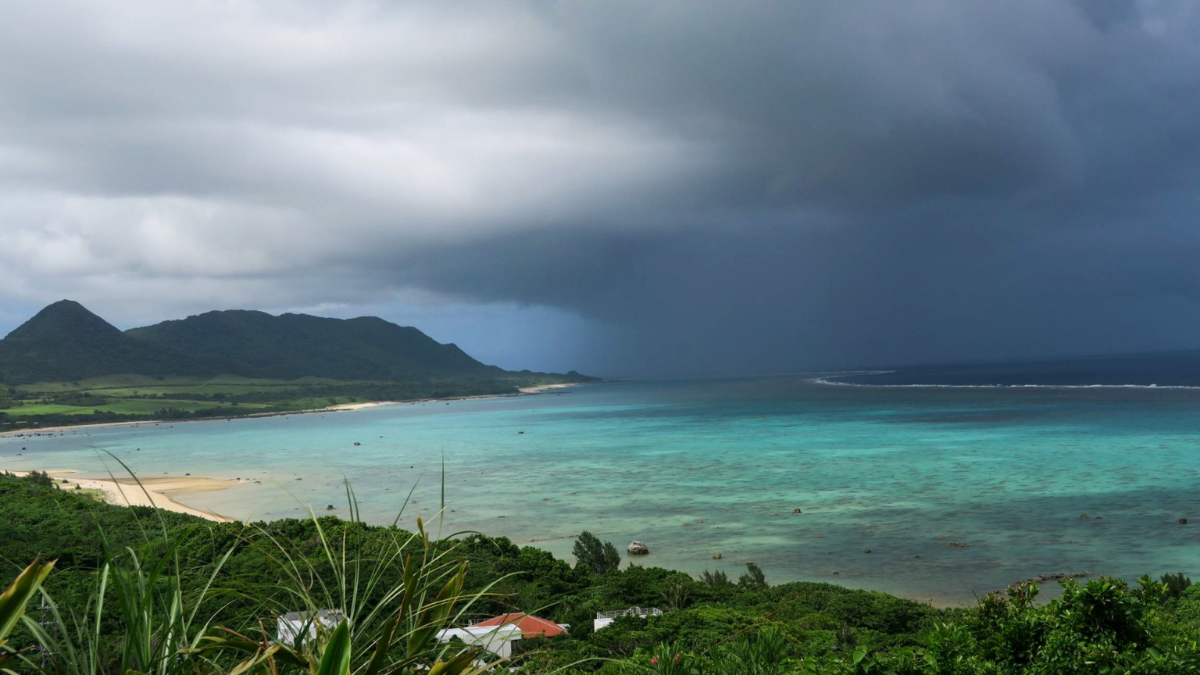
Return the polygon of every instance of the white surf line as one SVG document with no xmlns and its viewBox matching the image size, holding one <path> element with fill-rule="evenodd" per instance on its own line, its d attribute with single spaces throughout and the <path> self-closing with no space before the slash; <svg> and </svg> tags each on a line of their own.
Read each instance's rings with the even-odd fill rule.
<svg viewBox="0 0 1200 675">
<path fill-rule="evenodd" d="M 881 384 L 846 382 L 840 379 L 862 375 L 889 374 L 897 371 L 889 370 L 880 371 L 851 371 L 829 376 L 808 379 L 807 382 L 830 386 L 858 387 L 863 388 L 935 388 L 958 389 L 1020 389 L 1024 388 L 1043 389 L 1127 389 L 1150 390 L 1200 390 L 1200 386 L 1187 385 L 1095 384 L 1056 385 L 1042 384 L 994 384 L 972 385 L 930 384 L 919 383 L 915 384 Z"/>
<path fill-rule="evenodd" d="M 836 374 L 822 377 L 810 378 L 805 381 L 812 383 L 833 386 L 850 386 L 871 387 L 894 386 L 892 385 L 878 385 L 843 382 L 839 378 L 844 378 L 865 375 L 887 374 L 895 372 L 894 370 L 864 370 L 862 371 L 842 371 Z"/>
</svg>

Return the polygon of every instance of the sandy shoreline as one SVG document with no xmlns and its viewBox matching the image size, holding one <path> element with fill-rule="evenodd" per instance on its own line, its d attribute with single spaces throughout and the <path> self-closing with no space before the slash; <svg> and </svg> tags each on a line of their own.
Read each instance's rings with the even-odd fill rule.
<svg viewBox="0 0 1200 675">
<path fill-rule="evenodd" d="M 77 477 L 77 470 L 46 470 L 64 490 L 74 489 L 76 485 L 85 490 L 98 490 L 103 493 L 106 502 L 121 506 L 146 506 L 195 516 L 218 522 L 231 522 L 235 519 L 219 514 L 190 507 L 177 501 L 172 497 L 201 492 L 224 490 L 243 481 L 214 479 L 199 477 L 182 477 L 140 478 L 141 486 L 132 478 L 89 478 Z M 27 475 L 29 471 L 11 471 L 15 475 Z"/>
<path fill-rule="evenodd" d="M 520 394 L 540 394 L 551 390 L 569 388 L 581 385 L 583 383 L 561 383 L 557 384 L 540 385 L 532 387 L 519 388 L 518 390 Z"/>
<path fill-rule="evenodd" d="M 582 383 L 561 383 L 519 388 L 517 394 L 492 394 L 422 399 L 402 401 L 379 401 L 336 405 L 328 408 L 305 411 L 305 413 L 335 411 L 351 411 L 383 406 L 455 401 L 517 397 L 524 395 L 536 395 L 552 390 L 578 386 Z"/>
<path fill-rule="evenodd" d="M 78 471 L 70 469 L 49 469 L 45 471 L 66 489 L 73 489 L 76 484 L 83 490 L 99 490 L 107 503 L 123 506 L 151 506 L 174 512 L 187 514 L 219 522 L 229 522 L 235 519 L 219 514 L 190 507 L 173 498 L 199 492 L 223 490 L 244 481 L 189 476 L 140 478 L 141 486 L 132 478 L 86 478 L 77 476 Z M 319 409 L 250 415 L 231 418 L 226 417 L 191 420 L 143 420 L 15 430 L 0 433 L 0 437 L 33 437 L 109 427 L 173 424 L 188 422 L 210 422 L 237 419 L 333 412 L 349 412 L 383 406 L 479 399 L 501 398 L 540 394 L 549 390 L 578 386 L 575 382 L 522 388 L 515 394 L 494 394 L 405 401 L 380 401 L 338 405 Z M 16 475 L 26 475 L 29 471 L 10 471 Z"/>
<path fill-rule="evenodd" d="M 485 394 L 479 395 L 397 401 L 378 401 L 337 405 L 324 408 L 290 411 L 251 414 L 232 417 L 217 417 L 197 419 L 158 420 L 152 419 L 63 426 L 29 428 L 0 432 L 0 438 L 9 437 L 32 436 L 70 431 L 98 429 L 109 427 L 192 423 L 209 422 L 334 412 L 349 412 L 383 406 L 500 398 L 507 398 L 528 395 L 538 395 L 550 390 L 579 386 L 583 383 L 563 383 L 521 388 L 514 394 Z"/>
</svg>

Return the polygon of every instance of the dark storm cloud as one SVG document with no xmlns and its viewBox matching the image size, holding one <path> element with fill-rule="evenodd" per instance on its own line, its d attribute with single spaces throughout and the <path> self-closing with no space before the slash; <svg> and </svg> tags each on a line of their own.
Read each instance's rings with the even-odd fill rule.
<svg viewBox="0 0 1200 675">
<path fill-rule="evenodd" d="M 44 3 L 0 8 L 0 297 L 14 308 L 70 294 L 132 322 L 218 306 L 372 308 L 393 303 L 432 308 L 535 306 L 603 328 L 603 336 L 530 334 L 529 355 L 536 360 L 539 341 L 572 340 L 590 346 L 580 365 L 615 373 L 767 371 L 821 366 L 1181 347 L 1200 345 L 1200 237 L 1194 188 L 1200 175 L 1199 11 L 1189 2 L 1030 0 L 991 4 L 915 0 L 871 3 L 643 3 L 287 4 Z"/>
</svg>

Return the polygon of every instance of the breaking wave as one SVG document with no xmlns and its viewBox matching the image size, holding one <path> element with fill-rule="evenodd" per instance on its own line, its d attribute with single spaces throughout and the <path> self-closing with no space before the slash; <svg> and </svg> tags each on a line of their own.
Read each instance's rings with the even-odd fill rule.
<svg viewBox="0 0 1200 675">
<path fill-rule="evenodd" d="M 821 385 L 866 388 L 934 388 L 959 389 L 1062 389 L 1066 390 L 1079 389 L 1133 389 L 1156 390 L 1200 390 L 1200 386 L 1190 385 L 1124 384 L 944 384 L 922 383 L 900 384 L 879 384 L 842 381 L 846 378 L 858 376 L 888 374 L 897 372 L 892 370 L 875 370 L 873 371 L 850 371 L 808 379 L 807 382 Z"/>
</svg>

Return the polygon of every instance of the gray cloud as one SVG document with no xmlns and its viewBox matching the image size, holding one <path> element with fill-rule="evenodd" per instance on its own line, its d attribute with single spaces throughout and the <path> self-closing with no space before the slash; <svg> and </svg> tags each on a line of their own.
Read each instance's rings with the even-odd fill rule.
<svg viewBox="0 0 1200 675">
<path fill-rule="evenodd" d="M 126 325 L 222 306 L 367 312 L 464 333 L 441 336 L 511 367 L 579 367 L 619 374 L 770 371 L 824 366 L 1185 347 L 1200 344 L 1195 186 L 1200 166 L 1199 11 L 1192 2 L 1028 0 L 988 4 L 915 0 L 883 3 L 510 3 L 404 4 L 57 2 L 0 8 L 0 320 L 61 296 L 79 299 Z"/>
</svg>

